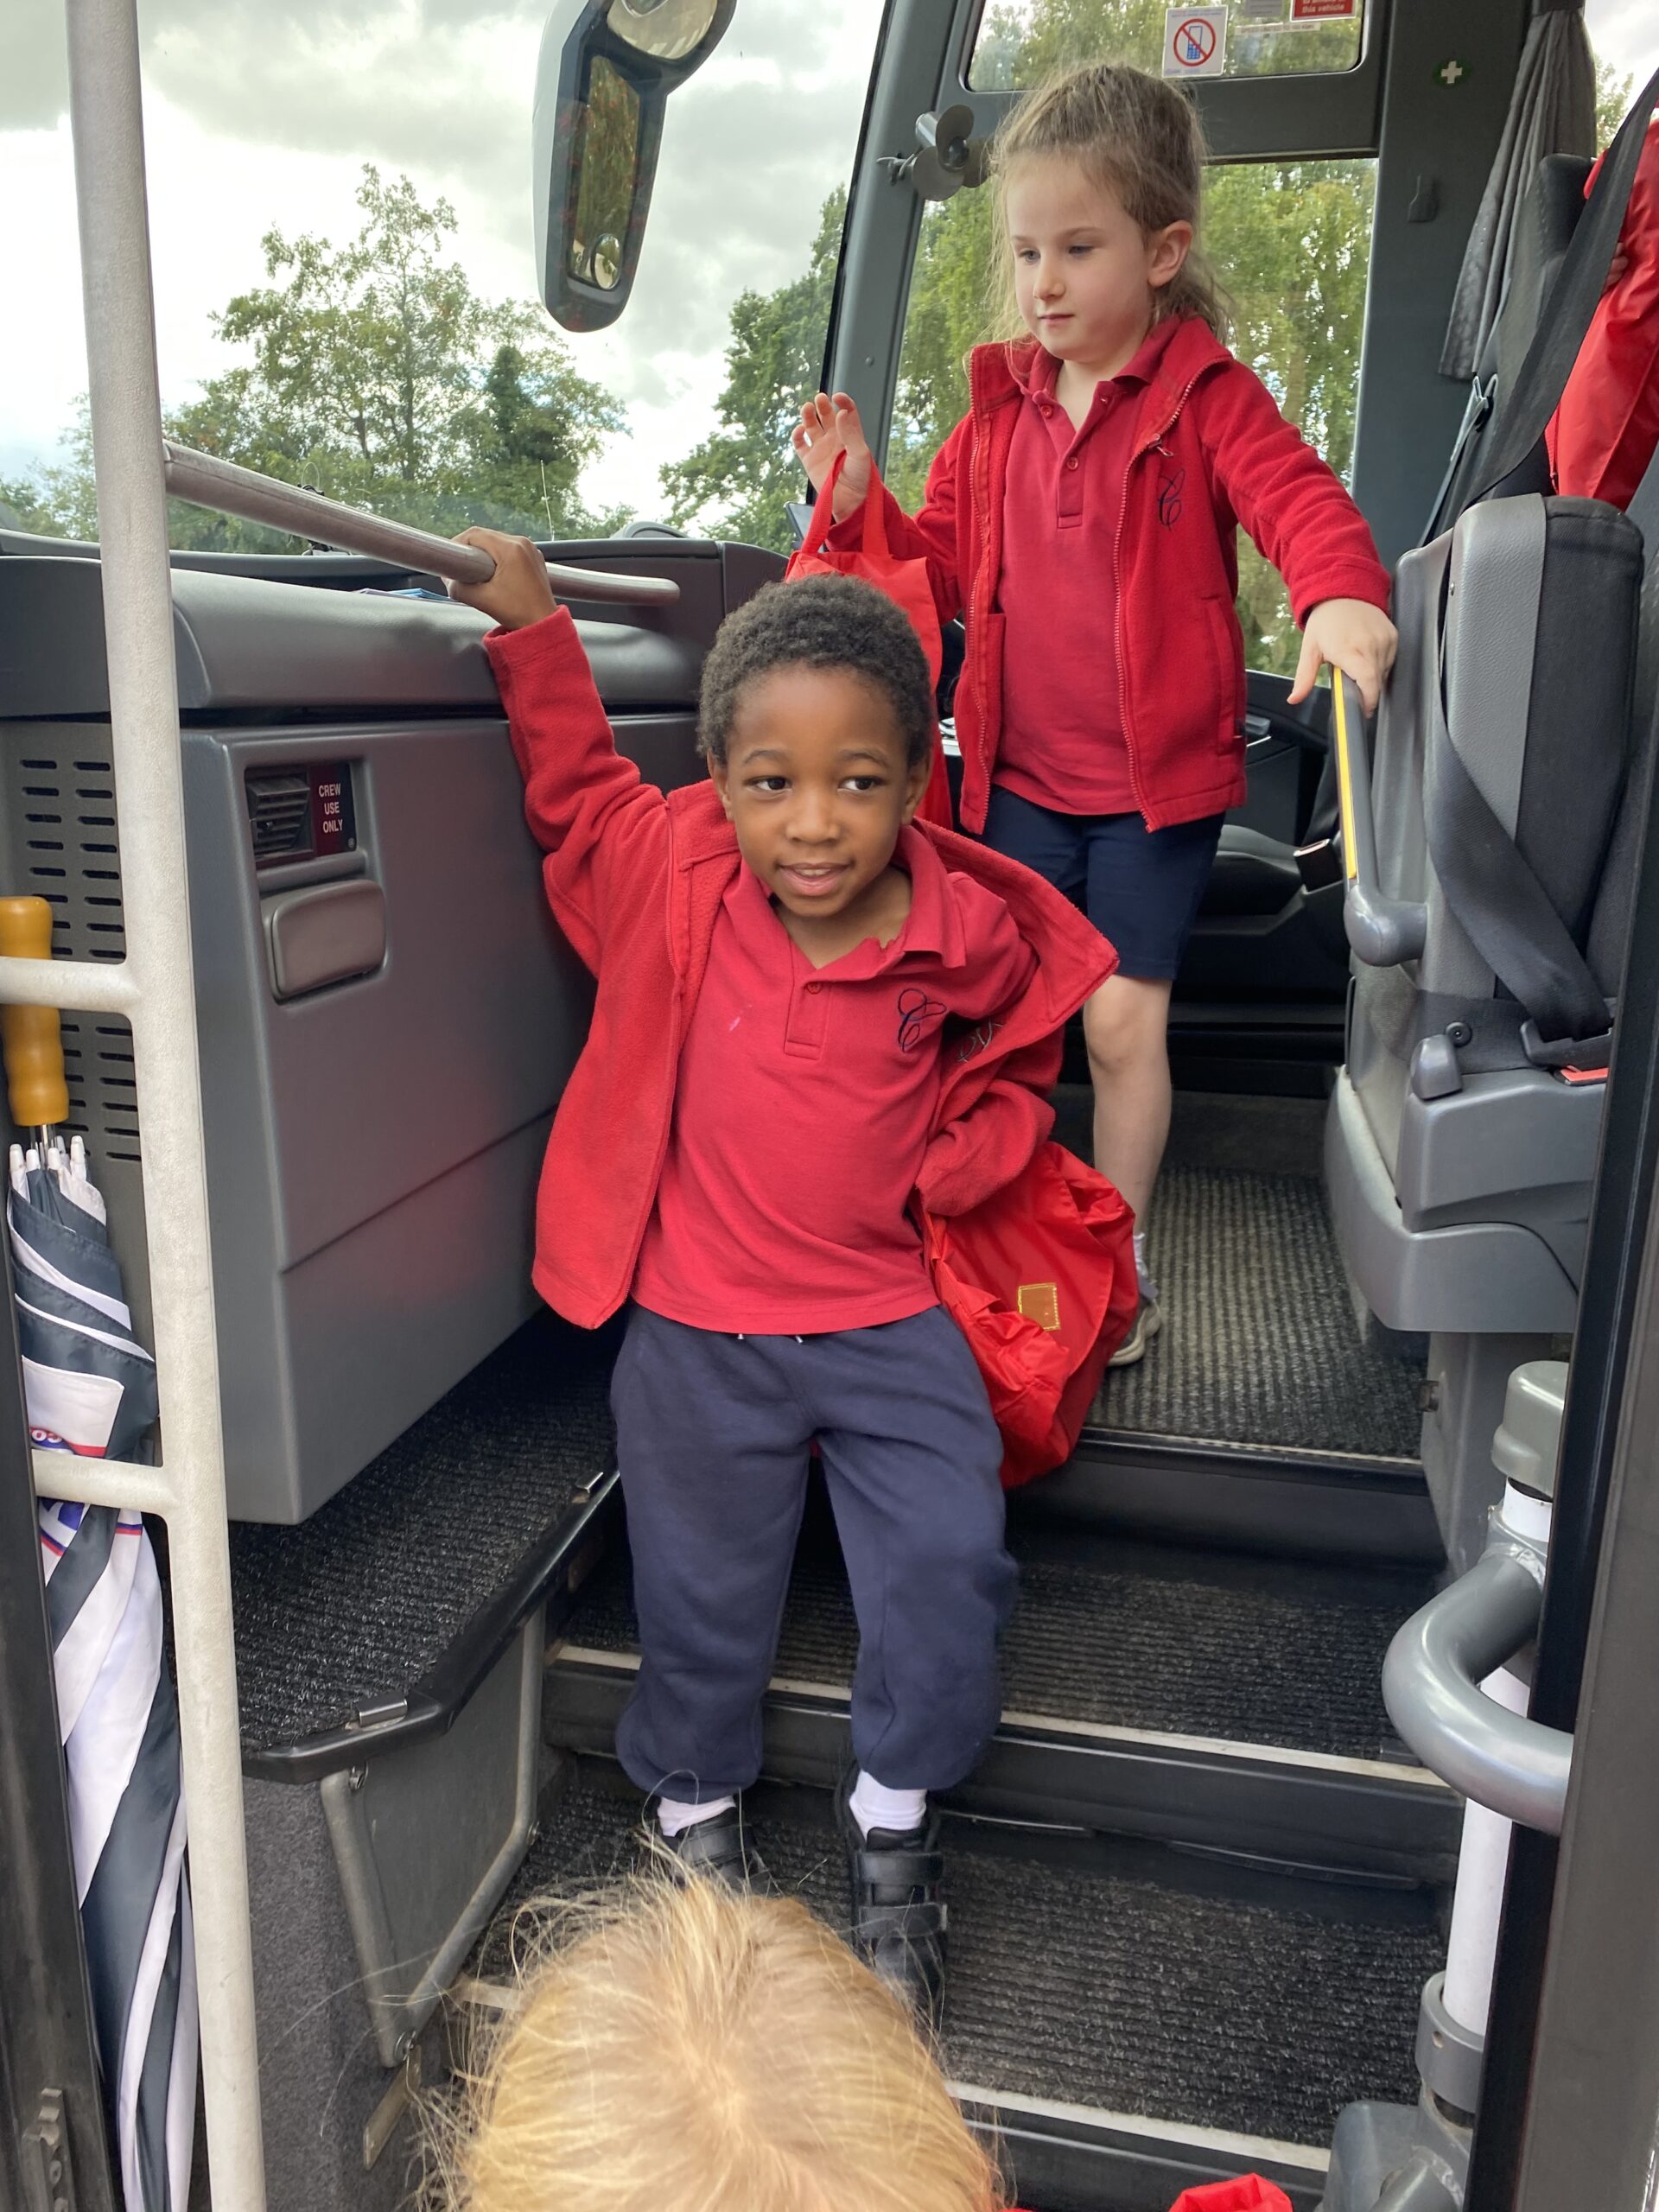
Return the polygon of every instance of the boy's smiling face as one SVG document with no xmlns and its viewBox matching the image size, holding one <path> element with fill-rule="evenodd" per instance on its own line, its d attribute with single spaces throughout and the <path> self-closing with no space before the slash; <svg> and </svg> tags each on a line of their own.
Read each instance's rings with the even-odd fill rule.
<svg viewBox="0 0 1659 2212">
<path fill-rule="evenodd" d="M 907 766 L 904 736 L 890 703 L 877 685 L 845 669 L 786 663 L 745 683 L 735 706 L 724 762 L 710 760 L 710 772 L 747 863 L 763 884 L 804 950 L 810 939 L 847 948 L 880 929 L 893 895 L 887 875 L 900 830 L 913 817 L 929 778 L 931 763 Z"/>
</svg>

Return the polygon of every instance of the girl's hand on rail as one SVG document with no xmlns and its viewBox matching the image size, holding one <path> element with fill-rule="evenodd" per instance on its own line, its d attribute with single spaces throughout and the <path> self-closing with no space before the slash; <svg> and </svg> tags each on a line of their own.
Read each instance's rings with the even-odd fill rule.
<svg viewBox="0 0 1659 2212">
<path fill-rule="evenodd" d="M 868 492 L 872 474 L 872 456 L 855 404 L 844 391 L 830 396 L 821 392 L 803 405 L 800 422 L 791 434 L 794 451 L 807 472 L 815 494 L 821 491 L 839 453 L 845 451 L 846 461 L 836 491 L 833 512 L 836 522 L 843 521 L 857 509 Z"/>
<path fill-rule="evenodd" d="M 1376 712 L 1382 685 L 1395 662 L 1398 633 L 1386 613 L 1367 601 L 1332 597 L 1312 609 L 1305 628 L 1303 646 L 1288 703 L 1296 704 L 1311 694 L 1321 664 L 1328 664 L 1346 675 L 1358 686 L 1367 715 Z"/>
<path fill-rule="evenodd" d="M 455 542 L 477 547 L 495 561 L 495 574 L 486 582 L 474 584 L 451 580 L 447 587 L 452 597 L 487 614 L 504 628 L 512 630 L 529 626 L 553 613 L 557 604 L 551 589 L 543 556 L 530 540 L 486 529 L 473 528 L 459 534 Z"/>
</svg>

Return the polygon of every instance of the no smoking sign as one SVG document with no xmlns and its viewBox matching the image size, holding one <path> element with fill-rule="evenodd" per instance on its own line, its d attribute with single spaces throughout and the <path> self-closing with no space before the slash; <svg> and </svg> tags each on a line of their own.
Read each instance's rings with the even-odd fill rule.
<svg viewBox="0 0 1659 2212">
<path fill-rule="evenodd" d="M 1174 79 L 1221 75 L 1224 66 L 1228 10 L 1225 6 L 1191 8 L 1173 7 L 1166 9 L 1162 54 L 1162 75 Z"/>
</svg>

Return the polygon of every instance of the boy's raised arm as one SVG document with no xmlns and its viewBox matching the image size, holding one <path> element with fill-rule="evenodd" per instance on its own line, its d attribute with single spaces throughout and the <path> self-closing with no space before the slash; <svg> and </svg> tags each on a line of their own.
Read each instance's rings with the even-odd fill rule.
<svg viewBox="0 0 1659 2212">
<path fill-rule="evenodd" d="M 662 792 L 643 782 L 636 766 L 619 754 L 574 621 L 553 598 L 542 556 L 530 541 L 474 529 L 461 538 L 488 551 L 497 563 L 495 576 L 481 586 L 451 585 L 452 596 L 495 618 L 500 626 L 483 640 L 508 718 L 511 740 L 525 784 L 525 818 L 547 857 L 543 874 L 550 901 L 583 963 L 595 969 L 615 897 L 648 874 L 635 866 L 643 842 L 666 835 Z"/>
</svg>

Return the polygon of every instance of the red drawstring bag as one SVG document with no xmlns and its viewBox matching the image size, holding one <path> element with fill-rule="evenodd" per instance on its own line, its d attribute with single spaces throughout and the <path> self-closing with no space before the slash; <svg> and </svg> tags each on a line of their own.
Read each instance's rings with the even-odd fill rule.
<svg viewBox="0 0 1659 2212">
<path fill-rule="evenodd" d="M 908 616 L 922 645 L 931 683 L 937 692 L 944 658 L 940 627 L 925 559 L 898 559 L 889 550 L 882 499 L 874 494 L 862 503 L 862 547 L 853 552 L 823 551 L 823 540 L 834 524 L 833 494 L 846 458 L 838 454 L 829 478 L 818 495 L 806 537 L 786 565 L 785 581 L 821 574 L 847 575 L 874 585 L 897 603 Z M 936 732 L 933 769 L 918 810 L 918 818 L 940 828 L 952 829 L 954 823 L 943 742 Z"/>
<path fill-rule="evenodd" d="M 1205 2185 L 1184 2192 L 1171 2209 L 1171 2212 L 1293 2212 L 1289 2198 L 1275 2186 L 1255 2175 L 1234 2180 Z"/>
<path fill-rule="evenodd" d="M 1624 509 L 1637 491 L 1659 438 L 1659 122 L 1649 125 L 1618 244 L 1629 265 L 1600 300 L 1545 437 L 1556 488 L 1561 493 L 1598 498 Z M 1585 188 L 1587 194 L 1601 168 L 1599 162 Z"/>
<path fill-rule="evenodd" d="M 1138 1297 L 1131 1209 L 1108 1180 L 1052 1140 L 1039 1146 L 1025 1171 L 982 1204 L 962 1216 L 922 1215 L 925 1252 L 940 1301 L 962 1329 L 983 1376 L 1004 1444 L 1002 1484 L 1014 1488 L 1064 1463 L 1073 1450 L 1110 1357 L 1133 1324 Z"/>
</svg>

